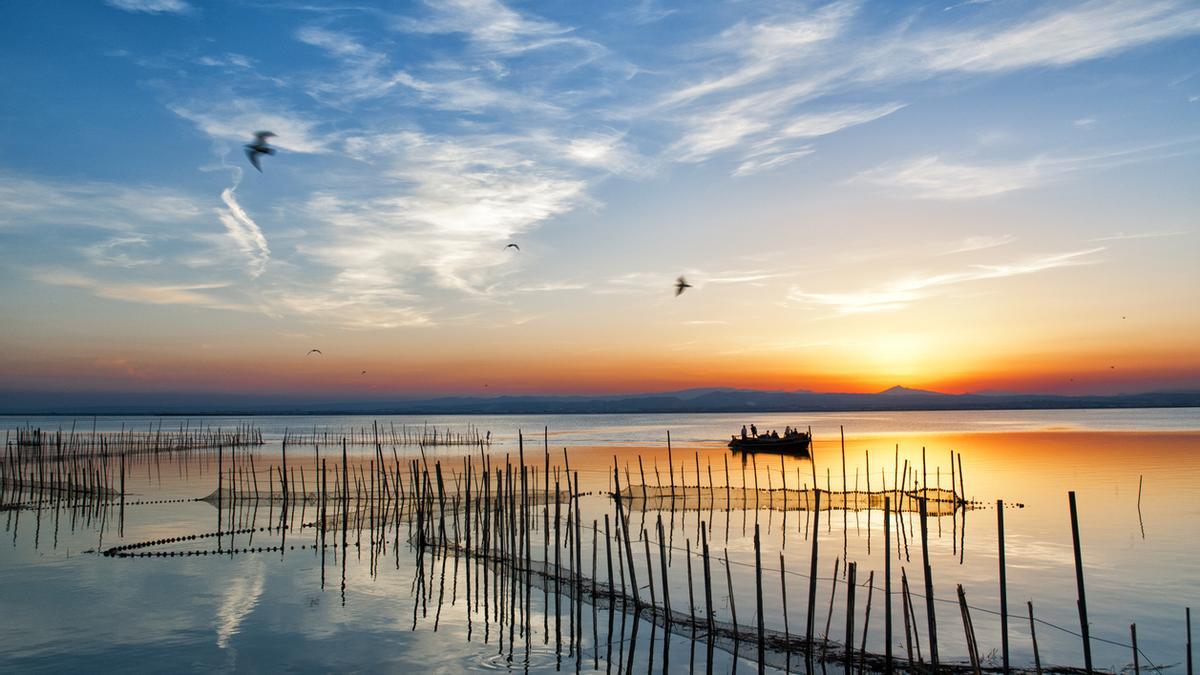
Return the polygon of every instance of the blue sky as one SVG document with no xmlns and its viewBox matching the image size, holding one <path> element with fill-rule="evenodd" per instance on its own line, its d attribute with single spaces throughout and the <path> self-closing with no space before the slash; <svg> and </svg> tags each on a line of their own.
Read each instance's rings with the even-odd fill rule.
<svg viewBox="0 0 1200 675">
<path fill-rule="evenodd" d="M 18 387 L 75 387 L 66 365 L 94 386 L 256 388 L 303 386 L 277 377 L 309 343 L 356 355 L 393 379 L 371 387 L 454 390 L 475 387 L 435 373 L 474 366 L 517 389 L 566 388 L 549 370 L 573 374 L 579 390 L 729 383 L 731 373 L 754 373 L 747 383 L 782 386 L 904 380 L 963 387 L 1009 386 L 991 377 L 998 357 L 1021 365 L 1039 388 L 1125 355 L 1132 379 L 1088 380 L 1087 391 L 1194 384 L 1200 357 L 1181 335 L 1200 327 L 1196 264 L 1200 127 L 1200 4 L 1162 2 L 710 3 L 329 3 L 112 0 L 105 2 L 7 4 L 0 27 L 0 247 L 0 311 L 20 318 L 0 343 Z M 240 149 L 259 128 L 274 131 L 279 152 L 254 173 Z M 1130 313 L 1139 310 L 1139 333 L 1119 324 L 1080 325 L 1079 318 Z M 199 349 L 242 356 L 207 360 L 201 375 L 177 367 Z M 683 273 L 696 287 L 676 302 L 669 287 Z M 661 374 L 612 379 L 605 371 L 660 368 Z M 776 382 L 763 364 L 783 360 Z M 263 369 L 241 379 L 247 360 Z M 341 381 L 325 372 L 311 382 Z"/>
</svg>

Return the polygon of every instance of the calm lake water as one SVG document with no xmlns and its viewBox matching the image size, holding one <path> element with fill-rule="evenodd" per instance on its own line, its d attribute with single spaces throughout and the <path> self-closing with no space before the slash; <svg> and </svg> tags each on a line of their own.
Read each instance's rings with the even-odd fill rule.
<svg viewBox="0 0 1200 675">
<path fill-rule="evenodd" d="M 1110 671 L 1130 667 L 1129 626 L 1136 622 L 1142 659 L 1169 672 L 1185 672 L 1185 607 L 1200 608 L 1200 409 L 1152 410 L 939 412 L 735 415 L 449 416 L 445 417 L 295 416 L 236 418 L 0 417 L 7 430 L 28 425 L 68 433 L 194 429 L 252 423 L 267 443 L 249 453 L 222 456 L 265 493 L 277 482 L 282 434 L 357 430 L 435 427 L 443 432 L 490 431 L 492 469 L 518 460 L 518 431 L 524 431 L 526 460 L 543 481 L 544 442 L 565 486 L 564 454 L 579 478 L 580 565 L 587 580 L 608 581 L 603 519 L 617 515 L 610 497 L 614 461 L 624 482 L 708 487 L 811 488 L 879 491 L 906 479 L 949 489 L 952 468 L 972 506 L 927 520 L 940 661 L 964 665 L 968 657 L 956 587 L 964 588 L 981 656 L 996 665 L 1000 648 L 997 499 L 1004 500 L 1011 653 L 1015 666 L 1034 665 L 1026 601 L 1033 601 L 1041 664 L 1083 666 L 1068 491 L 1076 492 L 1094 663 Z M 348 548 L 321 547 L 315 505 L 292 506 L 281 533 L 279 504 L 264 502 L 231 510 L 201 500 L 218 486 L 215 450 L 130 458 L 125 507 L 52 505 L 2 511 L 5 538 L 0 545 L 0 614 L 8 618 L 0 639 L 0 671 L 398 671 L 461 672 L 465 670 L 687 672 L 706 669 L 706 641 L 588 598 L 574 612 L 571 598 L 539 584 L 528 590 L 528 601 L 501 605 L 519 621 L 515 633 L 478 584 L 505 580 L 466 556 L 418 557 L 410 535 L 411 514 L 378 530 L 347 524 Z M 689 611 L 688 562 L 694 567 L 693 598 L 703 614 L 702 560 L 697 552 L 702 523 L 712 551 L 712 596 L 717 621 L 755 625 L 754 528 L 758 522 L 762 545 L 765 630 L 785 630 L 782 588 L 786 587 L 788 634 L 804 633 L 813 536 L 819 544 L 815 634 L 841 642 L 846 637 L 846 560 L 856 563 L 855 641 L 874 653 L 884 652 L 883 583 L 885 559 L 892 559 L 893 653 L 907 660 L 900 569 L 910 581 L 918 645 L 928 661 L 929 643 L 918 518 L 907 512 L 893 517 L 891 550 L 884 547 L 883 512 L 877 509 L 823 511 L 818 526 L 809 510 L 708 507 L 628 511 L 635 572 L 645 595 L 649 579 L 663 604 L 657 523 L 662 519 L 672 608 Z M 722 441 L 751 421 L 761 430 L 811 426 L 815 438 L 813 460 L 764 456 L 746 465 Z M 341 446 L 288 446 L 288 467 L 313 491 L 318 458 L 340 465 Z M 479 449 L 426 447 L 424 461 L 443 467 L 446 483 L 462 481 L 467 453 L 478 471 Z M 711 659 L 715 673 L 757 667 L 756 644 L 716 642 Z M 195 535 L 199 538 L 129 549 L 186 555 L 122 558 L 99 555 L 108 548 Z M 538 505 L 527 526 L 533 558 L 542 559 L 546 516 Z M 347 449 L 368 484 L 375 447 L 354 444 Z M 388 466 L 422 457 L 419 448 L 384 445 Z M 253 531 L 206 538 L 220 528 Z M 506 592 L 525 593 L 524 585 L 502 585 Z M 592 522 L 600 534 L 593 560 Z M 803 671 L 803 657 L 793 657 L 792 670 Z M 625 561 L 614 537 L 616 561 Z"/>
</svg>

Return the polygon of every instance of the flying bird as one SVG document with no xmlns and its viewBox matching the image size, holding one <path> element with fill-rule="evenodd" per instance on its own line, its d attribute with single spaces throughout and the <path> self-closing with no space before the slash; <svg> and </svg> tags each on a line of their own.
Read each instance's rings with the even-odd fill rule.
<svg viewBox="0 0 1200 675">
<path fill-rule="evenodd" d="M 244 146 L 246 154 L 251 164 L 260 172 L 262 171 L 260 164 L 261 155 L 274 155 L 277 150 L 269 145 L 268 139 L 277 135 L 269 131 L 259 131 L 254 134 L 256 139 L 253 143 L 249 143 Z"/>
<path fill-rule="evenodd" d="M 365 375 L 367 371 L 363 370 L 362 372 L 361 370 L 361 375 Z"/>
<path fill-rule="evenodd" d="M 515 249 L 518 251 L 522 250 L 521 249 L 518 245 L 514 243 L 510 243 L 504 248 L 506 249 L 511 248 Z"/>
<path fill-rule="evenodd" d="M 677 297 L 681 295 L 687 288 L 691 288 L 693 286 L 688 283 L 684 276 L 679 276 L 675 284 L 675 296 Z"/>
<path fill-rule="evenodd" d="M 322 350 L 316 349 L 315 348 L 310 350 L 309 351 L 305 356 L 310 355 L 314 353 L 322 355 L 324 354 L 320 351 Z"/>
</svg>

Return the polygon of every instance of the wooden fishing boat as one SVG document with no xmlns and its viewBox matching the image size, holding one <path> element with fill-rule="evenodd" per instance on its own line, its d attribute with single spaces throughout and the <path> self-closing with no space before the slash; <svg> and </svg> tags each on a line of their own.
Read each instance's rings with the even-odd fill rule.
<svg viewBox="0 0 1200 675">
<path fill-rule="evenodd" d="M 741 438 L 734 436 L 728 444 L 731 451 L 739 453 L 768 453 L 805 456 L 809 455 L 810 438 L 807 433 L 797 432 L 776 438 L 767 436 Z"/>
</svg>

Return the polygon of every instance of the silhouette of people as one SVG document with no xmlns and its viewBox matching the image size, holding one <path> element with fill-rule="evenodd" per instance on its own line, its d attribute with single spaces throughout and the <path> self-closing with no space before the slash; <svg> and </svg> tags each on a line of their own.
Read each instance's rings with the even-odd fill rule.
<svg viewBox="0 0 1200 675">
<path fill-rule="evenodd" d="M 771 434 L 771 438 L 778 441 L 779 437 L 778 432 L 774 430 L 772 430 Z"/>
<path fill-rule="evenodd" d="M 758 431 L 755 424 L 751 424 L 750 428 L 751 434 L 753 437 L 757 438 L 758 436 Z"/>
<path fill-rule="evenodd" d="M 747 437 L 747 429 L 745 425 L 743 425 L 741 429 L 741 437 L 744 441 Z"/>
</svg>

